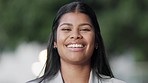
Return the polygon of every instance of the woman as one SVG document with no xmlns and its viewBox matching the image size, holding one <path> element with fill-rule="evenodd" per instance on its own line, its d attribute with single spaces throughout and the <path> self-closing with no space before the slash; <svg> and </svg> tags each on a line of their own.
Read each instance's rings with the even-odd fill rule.
<svg viewBox="0 0 148 83">
<path fill-rule="evenodd" d="M 31 82 L 38 83 L 123 83 L 125 82 L 115 79 L 110 68 L 108 61 L 105 54 L 105 51 L 102 38 L 101 36 L 100 29 L 95 13 L 89 6 L 82 2 L 72 2 L 70 3 L 65 5 L 60 8 L 53 22 L 52 31 L 50 36 L 49 43 L 47 50 L 47 59 L 46 64 L 45 71 L 43 76 Z"/>
</svg>

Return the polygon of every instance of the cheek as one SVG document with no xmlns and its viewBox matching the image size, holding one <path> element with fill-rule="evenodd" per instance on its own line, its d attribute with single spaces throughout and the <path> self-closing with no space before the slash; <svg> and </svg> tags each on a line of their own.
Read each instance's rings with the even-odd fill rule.
<svg viewBox="0 0 148 83">
<path fill-rule="evenodd" d="M 95 42 L 95 36 L 93 32 L 92 33 L 85 35 L 87 34 L 82 35 L 85 36 L 85 40 L 86 39 L 88 43 L 93 45 Z"/>
<path fill-rule="evenodd" d="M 57 32 L 57 45 L 61 43 L 63 39 L 63 37 L 61 33 Z"/>
<path fill-rule="evenodd" d="M 91 36 L 89 36 L 88 40 L 89 44 L 88 51 L 89 53 L 87 54 L 92 55 L 95 47 L 95 36 L 93 35 Z"/>
<path fill-rule="evenodd" d="M 95 39 L 94 34 L 93 36 L 89 36 L 88 40 L 93 44 L 94 42 L 95 44 Z"/>
<path fill-rule="evenodd" d="M 59 31 L 57 31 L 57 45 L 60 45 L 64 43 L 66 39 L 67 36 L 63 33 Z"/>
<path fill-rule="evenodd" d="M 91 34 L 86 37 L 87 39 L 87 43 L 89 44 L 87 49 L 91 55 L 94 50 L 95 46 L 95 38 L 94 34 Z"/>
</svg>

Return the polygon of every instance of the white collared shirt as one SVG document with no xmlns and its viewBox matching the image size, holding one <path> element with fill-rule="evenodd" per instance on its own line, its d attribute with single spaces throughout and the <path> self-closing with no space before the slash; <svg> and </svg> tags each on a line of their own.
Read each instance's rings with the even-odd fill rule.
<svg viewBox="0 0 148 83">
<path fill-rule="evenodd" d="M 127 83 L 125 82 L 114 78 L 110 78 L 109 76 L 100 75 L 102 78 L 99 79 L 96 74 L 96 73 L 91 70 L 90 74 L 89 81 L 88 83 Z M 50 79 L 43 80 L 46 82 L 40 82 L 43 83 L 63 83 L 63 81 L 62 76 L 60 70 L 53 78 L 49 80 Z M 26 82 L 29 83 L 39 83 L 36 81 L 32 81 L 34 82 Z"/>
<path fill-rule="evenodd" d="M 89 83 L 126 83 L 122 81 L 114 78 L 111 78 L 107 76 L 101 75 L 102 78 L 98 79 L 97 75 L 92 71 L 90 73 Z M 63 83 L 63 81 L 62 76 L 60 70 L 55 77 L 48 82 L 46 83 Z"/>
</svg>

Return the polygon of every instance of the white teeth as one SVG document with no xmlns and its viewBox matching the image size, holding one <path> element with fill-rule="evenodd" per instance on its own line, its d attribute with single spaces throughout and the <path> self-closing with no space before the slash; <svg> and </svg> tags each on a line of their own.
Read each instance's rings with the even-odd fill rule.
<svg viewBox="0 0 148 83">
<path fill-rule="evenodd" d="M 70 44 L 66 46 L 69 48 L 82 48 L 84 46 L 81 44 Z"/>
</svg>

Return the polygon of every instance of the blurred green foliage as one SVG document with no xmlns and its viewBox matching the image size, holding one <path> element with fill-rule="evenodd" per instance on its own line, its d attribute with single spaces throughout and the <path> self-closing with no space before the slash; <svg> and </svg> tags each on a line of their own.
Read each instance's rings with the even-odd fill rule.
<svg viewBox="0 0 148 83">
<path fill-rule="evenodd" d="M 103 38 L 104 40 L 107 51 L 112 54 L 118 53 L 118 54 L 132 49 L 135 53 L 135 57 L 137 57 L 137 60 L 148 60 L 147 52 L 148 46 L 147 41 L 148 43 L 148 0 L 83 0 L 85 1 L 94 9 L 97 15 L 101 29 Z M 49 34 L 50 33 L 50 29 L 52 25 L 52 22 L 56 13 L 59 8 L 59 7 L 68 2 L 75 1 L 73 0 L 0 0 L 0 49 L 1 51 L 5 49 L 15 48 L 18 44 L 24 41 L 29 42 L 36 41 L 40 43 L 47 43 Z"/>
</svg>

